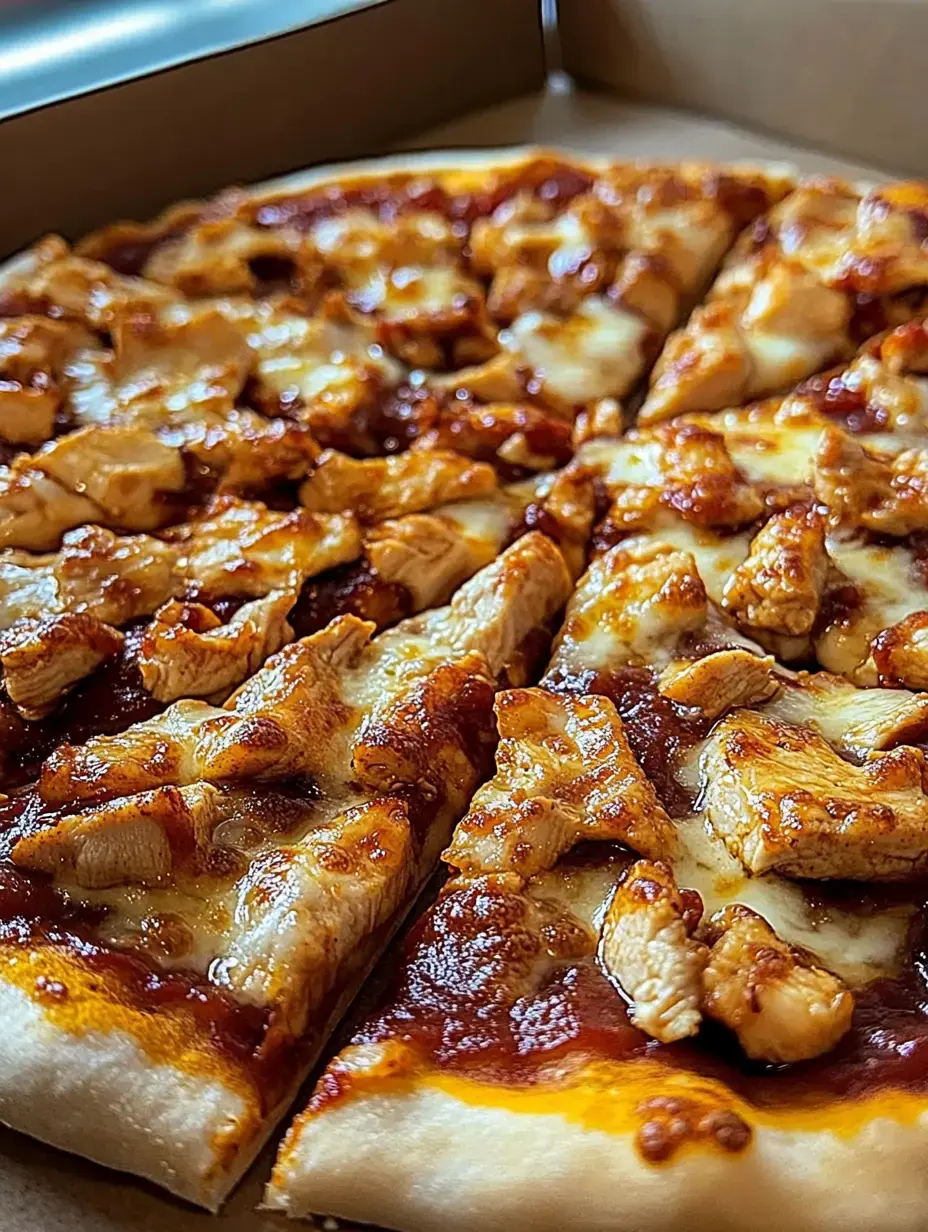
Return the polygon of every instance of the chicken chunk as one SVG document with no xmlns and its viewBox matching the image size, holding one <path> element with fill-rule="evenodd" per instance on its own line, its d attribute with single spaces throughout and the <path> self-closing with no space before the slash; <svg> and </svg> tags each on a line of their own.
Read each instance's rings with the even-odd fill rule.
<svg viewBox="0 0 928 1232">
<path fill-rule="evenodd" d="M 549 674 L 620 667 L 629 664 L 649 664 L 672 658 L 680 638 L 705 626 L 709 608 L 706 592 L 691 554 L 663 545 L 632 538 L 595 558 L 575 589 L 553 651 Z"/>
<path fill-rule="evenodd" d="M 388 583 L 402 586 L 411 595 L 414 612 L 447 602 L 457 586 L 495 558 L 495 545 L 489 540 L 467 534 L 456 520 L 436 514 L 411 514 L 401 518 L 388 520 L 372 528 L 365 539 L 364 552 L 377 577 Z"/>
<path fill-rule="evenodd" d="M 336 979 L 369 936 L 395 916 L 407 899 L 416 871 L 415 845 L 405 800 L 388 796 L 350 808 L 329 825 L 312 829 L 298 844 L 258 855 L 236 889 L 235 915 L 238 927 L 218 968 L 217 979 L 245 1003 L 276 1006 L 281 1023 L 296 1039 L 305 1028 L 310 1013 L 319 1006 Z"/>
<path fill-rule="evenodd" d="M 78 494 L 93 503 L 93 511 L 81 521 L 101 520 L 113 526 L 142 531 L 159 527 L 170 518 L 170 505 L 163 499 L 166 494 L 182 492 L 188 482 L 180 451 L 167 445 L 148 431 L 127 427 L 88 427 L 66 435 L 44 447 L 31 461 L 32 467 L 48 476 L 70 494 Z"/>
<path fill-rule="evenodd" d="M 93 346 L 93 336 L 77 324 L 37 315 L 28 315 L 0 322 L 0 440 L 9 445 L 35 449 L 54 435 L 56 417 L 65 396 L 67 361 L 78 348 Z"/>
<path fill-rule="evenodd" d="M 776 661 L 770 656 L 762 657 L 740 648 L 732 648 L 715 652 L 694 660 L 676 660 L 666 667 L 659 678 L 659 690 L 664 696 L 677 703 L 700 710 L 708 718 L 714 719 L 736 707 L 749 706 L 764 702 L 778 692 L 779 684 L 773 673 Z"/>
<path fill-rule="evenodd" d="M 928 868 L 928 802 L 925 760 L 921 751 L 905 746 L 875 756 L 860 768 L 844 762 L 816 732 L 750 711 L 735 711 L 715 728 L 701 757 L 705 805 L 711 825 L 735 857 L 753 874 L 775 871 L 788 876 L 816 879 L 901 880 L 918 876 Z"/>
<path fill-rule="evenodd" d="M 659 463 L 663 479 L 662 502 L 686 520 L 703 526 L 734 527 L 751 522 L 763 512 L 763 502 L 756 489 L 740 475 L 726 447 L 724 436 L 694 424 L 674 424 L 659 427 L 655 433 L 661 449 Z"/>
<path fill-rule="evenodd" d="M 621 842 L 652 859 L 669 858 L 676 848 L 675 831 L 652 786 L 636 762 L 612 702 L 600 696 L 567 697 L 550 694 L 541 689 L 521 689 L 500 693 L 495 704 L 500 737 L 496 776 L 476 793 L 467 816 L 459 823 L 444 859 L 467 877 L 492 872 L 512 872 L 526 878 L 552 866 L 568 849 L 580 841 L 596 839 Z"/>
<path fill-rule="evenodd" d="M 814 487 L 817 497 L 828 506 L 832 521 L 844 527 L 862 527 L 875 532 L 901 536 L 928 529 L 928 450 L 909 449 L 888 460 L 870 453 L 848 434 L 834 428 L 824 432 L 815 461 Z"/>
<path fill-rule="evenodd" d="M 360 526 L 350 514 L 316 514 L 299 509 L 284 513 L 274 512 L 258 501 L 245 501 L 230 495 L 216 497 L 190 526 L 189 536 L 180 543 L 181 569 L 193 596 L 238 596 L 258 598 L 275 590 L 297 591 L 308 577 L 356 558 L 361 552 Z"/>
<path fill-rule="evenodd" d="M 22 621 L 0 635 L 0 664 L 3 670 L 3 684 L 7 695 L 21 716 L 28 720 L 39 720 L 47 715 L 73 686 L 96 669 L 104 660 L 119 651 L 123 642 L 123 635 L 86 612 Z"/>
<path fill-rule="evenodd" d="M 34 258 L 24 262 L 3 281 L 7 287 L 39 302 L 50 300 L 66 318 L 79 321 L 94 329 L 107 331 L 121 318 L 139 313 L 147 315 L 174 302 L 176 295 L 155 283 L 139 278 L 121 275 L 107 264 L 68 253 L 66 245 L 56 237 L 48 237 L 33 248 Z"/>
<path fill-rule="evenodd" d="M 375 522 L 428 509 L 445 502 L 489 495 L 497 486 L 496 476 L 489 465 L 472 461 L 455 453 L 437 450 L 406 453 L 388 457 L 356 460 L 330 450 L 321 455 L 315 469 L 300 489 L 300 499 L 305 508 L 321 513 L 351 510 L 364 522 Z"/>
<path fill-rule="evenodd" d="M 294 636 L 286 618 L 295 600 L 292 593 L 273 592 L 266 597 L 245 603 L 225 625 L 205 606 L 172 600 L 157 611 L 143 635 L 137 660 L 144 686 L 159 702 L 171 702 L 183 697 L 221 697 L 255 671 Z"/>
<path fill-rule="evenodd" d="M 704 988 L 703 1012 L 734 1030 L 745 1053 L 754 1060 L 783 1064 L 808 1060 L 831 1050 L 850 1028 L 854 1009 L 854 998 L 841 979 L 811 962 L 808 956 L 783 942 L 764 919 L 742 904 L 725 908 L 714 916 L 704 934 L 712 944 L 703 975 Z"/>
<path fill-rule="evenodd" d="M 12 860 L 20 866 L 52 874 L 59 881 L 90 889 L 129 884 L 158 885 L 169 881 L 180 864 L 195 865 L 200 876 L 206 871 L 203 857 L 211 843 L 213 832 L 222 815 L 222 792 L 203 782 L 179 788 L 165 787 L 127 797 L 65 819 L 20 840 L 13 849 Z"/>
<path fill-rule="evenodd" d="M 912 689 L 928 690 L 928 610 L 911 614 L 896 624 L 880 632 L 872 643 L 872 654 L 882 685 L 900 684 Z"/>
<path fill-rule="evenodd" d="M 64 532 L 81 524 L 104 519 L 101 509 L 84 495 L 69 489 L 36 467 L 32 455 L 19 455 L 9 467 L 0 466 L 0 548 L 8 547 L 44 551 L 56 548 Z"/>
<path fill-rule="evenodd" d="M 824 519 L 818 510 L 807 505 L 796 505 L 773 515 L 753 540 L 748 558 L 734 571 L 726 586 L 721 606 L 743 627 L 796 637 L 810 634 L 820 608 L 828 569 Z"/>
<path fill-rule="evenodd" d="M 706 947 L 689 936 L 686 904 L 667 864 L 641 859 L 629 868 L 617 887 L 602 924 L 599 954 L 602 965 L 630 1002 L 630 1016 L 636 1027 L 666 1044 L 696 1034 L 701 1023 L 702 973 L 707 957 Z"/>
<path fill-rule="evenodd" d="M 193 459 L 220 492 L 246 492 L 283 482 L 299 480 L 307 473 L 318 453 L 312 434 L 305 425 L 281 418 L 270 420 L 248 409 L 233 409 L 221 415 L 199 416 L 175 435 L 182 438 L 183 452 Z"/>
<path fill-rule="evenodd" d="M 888 688 L 858 688 L 845 679 L 825 672 L 799 674 L 783 681 L 781 693 L 765 707 L 765 714 L 792 724 L 807 724 L 826 740 L 839 752 L 857 761 L 864 761 L 872 752 L 891 748 L 898 745 L 923 743 L 928 735 L 928 694 Z"/>
</svg>

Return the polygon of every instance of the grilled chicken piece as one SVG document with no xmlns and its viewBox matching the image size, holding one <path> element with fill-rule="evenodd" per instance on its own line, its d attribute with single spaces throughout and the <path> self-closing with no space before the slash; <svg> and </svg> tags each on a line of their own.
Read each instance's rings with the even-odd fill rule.
<svg viewBox="0 0 928 1232">
<path fill-rule="evenodd" d="M 11 856 L 17 865 L 53 874 L 57 880 L 90 889 L 129 884 L 157 885 L 169 881 L 180 864 L 193 865 L 211 846 L 213 832 L 222 815 L 222 792 L 207 783 L 197 783 L 182 787 L 165 787 L 129 796 L 70 817 L 18 841 Z"/>
<path fill-rule="evenodd" d="M 321 455 L 315 469 L 300 489 L 300 500 L 307 509 L 322 513 L 351 510 L 364 522 L 375 522 L 428 509 L 448 501 L 489 495 L 497 485 L 495 473 L 490 465 L 472 461 L 450 451 L 429 450 L 408 452 L 388 457 L 356 460 L 334 451 L 327 451 Z"/>
<path fill-rule="evenodd" d="M 686 634 L 703 628 L 709 612 L 707 594 L 691 554 L 665 545 L 632 538 L 594 559 L 580 580 L 568 604 L 566 615 L 554 648 L 549 672 L 595 669 L 659 661 L 661 657 L 672 659 L 677 642 Z"/>
<path fill-rule="evenodd" d="M 278 589 L 297 592 L 308 577 L 356 558 L 361 550 L 360 527 L 350 514 L 316 514 L 299 509 L 284 513 L 272 511 L 258 501 L 245 501 L 230 495 L 215 497 L 190 527 L 189 537 L 180 545 L 182 571 L 192 592 L 198 596 L 240 596 L 258 598 Z"/>
<path fill-rule="evenodd" d="M 882 685 L 900 684 L 912 689 L 928 690 L 928 610 L 911 614 L 901 621 L 879 633 L 872 643 L 872 656 Z"/>
<path fill-rule="evenodd" d="M 0 664 L 3 670 L 3 683 L 7 695 L 21 716 L 28 720 L 38 720 L 50 713 L 73 686 L 96 669 L 103 660 L 118 652 L 123 644 L 123 635 L 87 613 L 75 613 L 19 622 L 0 636 Z"/>
<path fill-rule="evenodd" d="M 0 440 L 9 445 L 35 449 L 54 435 L 56 417 L 64 399 L 68 359 L 80 348 L 94 345 L 92 336 L 78 324 L 38 315 L 27 315 L 0 322 Z"/>
<path fill-rule="evenodd" d="M 64 532 L 81 524 L 102 519 L 102 511 L 87 497 L 71 491 L 34 465 L 34 456 L 24 455 L 16 457 L 9 467 L 0 466 L 0 548 L 20 548 L 45 552 L 58 546 Z"/>
<path fill-rule="evenodd" d="M 751 522 L 763 512 L 763 502 L 757 490 L 741 476 L 726 447 L 724 436 L 695 424 L 673 423 L 656 429 L 655 437 L 660 447 L 659 465 L 663 478 L 662 502 L 686 520 L 703 526 L 736 527 Z"/>
<path fill-rule="evenodd" d="M 928 868 L 928 796 L 925 791 L 926 769 L 923 753 L 907 745 L 875 756 L 860 768 L 844 762 L 817 733 L 749 710 L 730 713 L 714 730 L 701 757 L 706 807 L 712 827 L 735 857 L 753 874 L 775 871 L 788 876 L 817 879 L 902 880 L 918 876 Z"/>
<path fill-rule="evenodd" d="M 665 1044 L 696 1034 L 701 1023 L 702 973 L 707 957 L 706 947 L 689 936 L 694 920 L 667 864 L 642 859 L 630 867 L 618 885 L 602 924 L 599 953 L 602 965 L 630 1001 L 630 1017 L 637 1027 Z"/>
<path fill-rule="evenodd" d="M 541 689 L 519 689 L 498 694 L 496 708 L 500 738 L 496 775 L 475 794 L 468 814 L 457 826 L 452 843 L 442 858 L 466 876 L 507 871 L 528 878 L 550 867 L 574 844 L 589 839 L 621 842 L 651 858 L 670 858 L 677 847 L 673 826 L 634 757 L 612 702 L 602 696 L 558 696 Z"/>
<path fill-rule="evenodd" d="M 796 505 L 772 516 L 752 541 L 750 555 L 733 573 L 725 589 L 722 606 L 743 628 L 796 636 L 810 634 L 819 610 L 828 568 L 828 558 L 825 550 L 824 519 L 818 510 L 808 505 Z"/>
<path fill-rule="evenodd" d="M 302 478 L 310 468 L 319 451 L 306 425 L 281 418 L 270 420 L 248 409 L 233 409 L 221 414 L 201 415 L 183 429 L 183 449 L 214 482 L 219 492 L 250 491 Z"/>
<path fill-rule="evenodd" d="M 437 637 L 463 653 L 473 651 L 483 655 L 494 678 L 510 664 L 530 634 L 545 627 L 560 610 L 570 594 L 571 580 L 562 555 L 550 539 L 538 533 L 530 533 L 517 540 L 492 564 L 482 570 L 456 592 L 449 606 L 416 618 L 428 635 Z"/>
<path fill-rule="evenodd" d="M 865 760 L 872 752 L 891 748 L 896 745 L 922 743 L 928 736 L 928 694 L 916 694 L 900 689 L 878 688 L 858 688 L 842 677 L 823 672 L 803 673 L 783 682 L 781 693 L 764 708 L 767 715 L 792 724 L 807 724 L 826 740 L 839 752 L 857 761 Z"/>
<path fill-rule="evenodd" d="M 458 522 L 437 510 L 434 514 L 411 514 L 401 518 L 388 520 L 371 528 L 364 540 L 364 553 L 377 576 L 385 582 L 402 586 L 411 596 L 414 612 L 447 602 L 458 585 L 493 560 L 500 545 L 488 539 L 470 535 Z"/>
<path fill-rule="evenodd" d="M 700 710 L 708 718 L 716 718 L 736 707 L 756 705 L 770 699 L 780 687 L 773 673 L 776 663 L 771 656 L 761 657 L 739 647 L 715 652 L 695 660 L 677 660 L 668 665 L 659 677 L 659 690 L 664 696 L 677 703 Z"/>
<path fill-rule="evenodd" d="M 415 848 L 405 800 L 382 797 L 349 809 L 329 824 L 311 830 L 298 844 L 257 856 L 239 885 L 235 916 L 238 925 L 222 965 L 220 980 L 245 1001 L 261 1005 L 275 1004 L 294 1039 L 300 1035 L 312 1010 L 318 1006 L 358 947 L 380 926 L 385 925 L 405 901 L 416 870 Z"/>
<path fill-rule="evenodd" d="M 267 596 L 244 604 L 225 625 L 208 607 L 172 600 L 157 611 L 142 637 L 137 661 L 145 687 L 159 702 L 171 702 L 183 697 L 221 697 L 261 667 L 266 660 L 293 638 L 293 631 L 286 618 L 295 601 L 292 593 L 273 592 Z"/>
<path fill-rule="evenodd" d="M 899 536 L 928 528 L 928 450 L 909 449 L 891 458 L 882 458 L 869 452 L 848 434 L 835 428 L 824 431 L 815 461 L 814 486 L 817 497 L 828 506 L 831 519 L 837 525 Z"/>
<path fill-rule="evenodd" d="M 725 907 L 713 917 L 703 935 L 712 944 L 703 975 L 704 988 L 703 1011 L 732 1029 L 749 1058 L 780 1064 L 806 1061 L 831 1050 L 850 1028 L 854 1007 L 853 996 L 841 979 L 812 963 L 807 955 L 783 942 L 763 918 L 743 905 Z"/>
</svg>

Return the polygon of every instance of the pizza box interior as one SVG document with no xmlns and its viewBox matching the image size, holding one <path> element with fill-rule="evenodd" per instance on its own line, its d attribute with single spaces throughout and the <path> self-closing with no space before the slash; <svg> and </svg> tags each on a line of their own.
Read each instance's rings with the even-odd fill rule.
<svg viewBox="0 0 928 1232">
<path fill-rule="evenodd" d="M 106 75 L 90 55 L 68 91 L 48 69 L 65 48 L 86 47 L 91 34 L 13 44 L 0 35 L 0 156 L 6 190 L 0 197 L 0 250 L 8 254 L 50 229 L 73 237 L 117 217 L 147 217 L 172 201 L 327 161 L 400 149 L 541 144 L 620 158 L 790 160 L 803 170 L 872 178 L 888 173 L 928 176 L 920 97 L 928 35 L 928 4 L 913 0 L 560 0 L 559 15 L 534 0 L 314 0 L 266 5 L 252 1 L 262 20 L 172 41 L 187 51 L 132 66 L 124 55 Z M 4 1232 L 155 1232 L 218 1228 L 233 1232 L 281 1227 L 280 1218 L 255 1211 L 273 1154 L 274 1140 L 218 1217 L 201 1213 L 147 1186 L 5 1130 L 0 1132 L 0 1229 Z M 56 98 L 34 76 L 19 91 L 8 88 L 13 74 L 32 64 L 58 85 Z M 146 5 L 120 6 L 125 34 L 125 15 Z M 177 6 L 188 18 L 198 5 Z"/>
</svg>

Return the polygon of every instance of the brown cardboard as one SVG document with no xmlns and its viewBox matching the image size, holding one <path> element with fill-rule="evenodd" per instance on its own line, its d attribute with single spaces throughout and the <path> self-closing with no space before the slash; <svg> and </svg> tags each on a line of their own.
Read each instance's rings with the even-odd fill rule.
<svg viewBox="0 0 928 1232">
<path fill-rule="evenodd" d="M 9 253 L 50 229 L 75 236 L 117 217 L 146 217 L 178 198 L 203 195 L 234 182 L 252 181 L 326 159 L 377 153 L 406 133 L 541 85 L 544 62 L 537 0 L 389 0 L 326 22 L 13 117 L 0 124 L 0 162 L 5 190 L 0 196 L 0 256 Z"/>
<path fill-rule="evenodd" d="M 928 60 L 928 5 L 922 0 L 560 0 L 560 30 L 564 68 L 583 82 L 605 86 L 631 98 L 703 112 L 782 135 L 786 139 L 907 174 L 928 175 L 928 149 L 924 121 L 924 85 Z"/>
</svg>

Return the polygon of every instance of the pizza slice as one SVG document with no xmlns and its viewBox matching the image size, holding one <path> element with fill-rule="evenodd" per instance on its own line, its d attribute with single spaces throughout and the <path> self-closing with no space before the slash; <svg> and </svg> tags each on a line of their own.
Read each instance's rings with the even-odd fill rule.
<svg viewBox="0 0 928 1232">
<path fill-rule="evenodd" d="M 204 1206 L 215 1207 L 250 1161 L 433 866 L 493 750 L 492 699 L 496 682 L 523 663 L 527 646 L 564 603 L 570 584 L 559 549 L 538 533 L 524 537 L 458 591 L 451 605 L 410 619 L 372 639 L 373 625 L 347 615 L 273 656 L 221 706 L 183 698 L 153 718 L 77 745 L 60 744 L 46 760 L 35 785 L 3 799 L 2 921 L 4 1032 L 0 1070 L 0 1118 L 57 1145 L 144 1176 Z"/>
<path fill-rule="evenodd" d="M 746 230 L 736 243 L 709 294 L 682 329 L 672 335 L 655 367 L 639 419 L 648 424 L 684 413 L 723 408 L 775 393 L 834 363 L 849 358 L 862 340 L 923 311 L 928 255 L 923 244 L 923 224 L 928 198 L 924 185 L 915 182 L 866 187 L 815 178 L 805 182 Z"/>
<path fill-rule="evenodd" d="M 769 1227 L 841 1219 L 856 1227 L 880 1226 L 887 1192 L 917 1211 L 924 1188 L 916 1163 L 925 1149 L 925 1094 L 910 1061 L 925 1046 L 918 959 L 908 934 L 922 900 L 918 884 L 928 855 L 923 740 L 928 697 L 901 690 L 860 689 L 837 677 L 789 673 L 734 636 L 727 647 L 707 634 L 690 569 L 679 559 L 659 574 L 605 579 L 596 560 L 578 585 L 542 686 L 497 695 L 497 774 L 478 792 L 445 853 L 452 877 L 411 935 L 393 988 L 327 1069 L 281 1147 L 265 1201 L 290 1216 L 325 1214 L 402 1228 L 617 1227 L 630 1209 L 636 1227 L 710 1227 Z M 676 700 L 667 690 L 666 662 L 699 674 L 699 688 Z M 765 688 L 735 688 L 749 657 L 762 669 L 746 677 Z M 649 645 L 653 663 L 629 663 L 629 646 Z M 773 1214 L 758 1224 L 758 1196 Z"/>
</svg>

